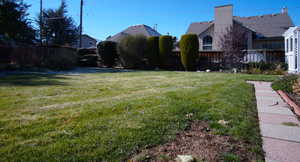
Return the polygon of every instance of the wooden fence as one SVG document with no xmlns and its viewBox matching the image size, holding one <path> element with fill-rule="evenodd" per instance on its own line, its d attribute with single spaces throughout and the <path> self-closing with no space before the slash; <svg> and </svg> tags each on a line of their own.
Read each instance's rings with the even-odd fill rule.
<svg viewBox="0 0 300 162">
<path fill-rule="evenodd" d="M 70 68 L 76 65 L 77 64 L 77 60 L 76 49 L 67 47 L 53 46 L 38 46 L 14 47 L 0 46 L 0 63 L 3 64 L 13 64 L 22 67 L 41 67 L 59 69 Z"/>
<path fill-rule="evenodd" d="M 281 50 L 248 50 L 242 62 L 246 64 L 252 62 L 260 62 L 262 61 L 266 63 L 284 63 L 285 61 L 285 51 Z M 221 51 L 199 51 L 199 58 L 197 66 L 198 66 L 198 70 L 204 70 L 206 69 L 217 70 L 221 68 L 223 60 L 223 52 Z M 180 55 L 180 51 L 174 51 L 173 53 L 178 59 Z"/>
</svg>

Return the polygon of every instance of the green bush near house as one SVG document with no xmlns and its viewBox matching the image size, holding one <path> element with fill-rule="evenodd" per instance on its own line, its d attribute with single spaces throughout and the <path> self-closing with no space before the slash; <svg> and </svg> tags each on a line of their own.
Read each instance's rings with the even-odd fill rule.
<svg viewBox="0 0 300 162">
<path fill-rule="evenodd" d="M 164 35 L 166 36 L 160 36 L 159 41 L 159 51 L 160 67 L 162 68 L 166 68 L 167 64 L 167 60 L 170 55 L 172 54 L 173 46 L 173 40 L 172 36 Z"/>
<path fill-rule="evenodd" d="M 146 56 L 148 60 L 148 64 L 151 68 L 155 68 L 159 66 L 159 37 L 149 37 L 147 40 L 147 51 Z"/>
<path fill-rule="evenodd" d="M 104 65 L 108 67 L 113 67 L 115 65 L 117 57 L 118 57 L 117 52 L 117 44 L 116 42 L 108 41 L 103 41 L 99 43 L 97 47 L 98 53 L 99 54 Z"/>
<path fill-rule="evenodd" d="M 118 45 L 117 48 L 121 63 L 124 68 L 136 69 L 145 67 L 145 56 L 147 44 L 147 39 L 145 36 L 141 35 L 138 35 L 134 36 L 127 36 L 122 39 Z"/>
<path fill-rule="evenodd" d="M 196 71 L 196 65 L 198 56 L 199 46 L 198 36 L 194 34 L 186 34 L 181 37 L 180 45 L 181 55 L 181 61 L 186 71 Z"/>
<path fill-rule="evenodd" d="M 292 87 L 295 82 L 297 81 L 298 77 L 298 75 L 292 74 L 288 75 L 286 75 L 283 77 L 277 80 L 272 83 L 272 88 L 277 91 L 277 90 L 281 90 L 288 93 L 292 93 L 293 89 Z"/>
</svg>

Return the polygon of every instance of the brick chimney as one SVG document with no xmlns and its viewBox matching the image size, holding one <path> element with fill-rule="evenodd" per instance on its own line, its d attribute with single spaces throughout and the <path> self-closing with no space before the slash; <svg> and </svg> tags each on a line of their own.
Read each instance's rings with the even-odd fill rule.
<svg viewBox="0 0 300 162">
<path fill-rule="evenodd" d="M 287 14 L 288 13 L 288 9 L 289 8 L 286 7 L 282 8 L 282 12 L 281 10 L 282 14 Z"/>
<path fill-rule="evenodd" d="M 214 29 L 214 45 L 215 45 L 213 50 L 220 50 L 220 38 L 222 35 L 226 33 L 227 29 L 233 25 L 233 5 L 225 5 L 223 6 L 219 6 L 215 7 L 215 12 Z"/>
</svg>

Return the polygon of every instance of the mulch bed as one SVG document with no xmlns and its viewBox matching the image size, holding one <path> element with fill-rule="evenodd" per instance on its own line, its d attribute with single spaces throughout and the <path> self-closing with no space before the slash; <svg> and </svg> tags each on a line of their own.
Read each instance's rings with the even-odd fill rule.
<svg viewBox="0 0 300 162">
<path fill-rule="evenodd" d="M 290 97 L 291 100 L 295 102 L 295 105 L 296 103 L 299 107 L 300 105 L 300 96 L 294 93 L 285 93 L 289 96 L 287 97 Z M 300 120 L 300 116 L 297 116 L 297 114 L 295 114 L 299 120 Z"/>
<path fill-rule="evenodd" d="M 198 160 L 209 161 L 224 161 L 224 154 L 229 153 L 238 156 L 240 161 L 251 161 L 255 160 L 256 154 L 249 151 L 249 144 L 244 142 L 238 141 L 229 136 L 217 135 L 212 132 L 209 128 L 208 123 L 203 121 L 194 121 L 190 126 L 188 130 L 178 133 L 175 139 L 165 144 L 161 145 L 145 150 L 138 154 L 134 156 L 129 161 L 135 162 L 142 161 L 162 161 L 166 162 L 171 161 L 175 161 L 177 155 L 191 155 Z"/>
</svg>

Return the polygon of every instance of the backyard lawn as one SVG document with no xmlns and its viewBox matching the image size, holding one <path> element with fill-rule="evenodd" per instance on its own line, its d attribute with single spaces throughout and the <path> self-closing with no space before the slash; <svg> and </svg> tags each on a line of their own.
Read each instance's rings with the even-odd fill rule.
<svg viewBox="0 0 300 162">
<path fill-rule="evenodd" d="M 128 72 L 124 73 L 112 73 L 72 75 L 23 75 L 0 78 L 0 161 L 121 161 L 129 158 L 138 151 L 173 139 L 178 132 L 186 128 L 189 120 L 186 115 L 192 113 L 193 120 L 200 120 L 207 121 L 216 134 L 229 135 L 240 141 L 244 141 L 250 145 L 249 152 L 253 152 L 256 160 L 263 159 L 257 116 L 254 92 L 253 87 L 245 82 L 245 80 L 261 80 L 272 81 L 278 76 L 214 73 L 163 72 Z M 230 122 L 225 126 L 218 124 L 219 119 Z"/>
</svg>

